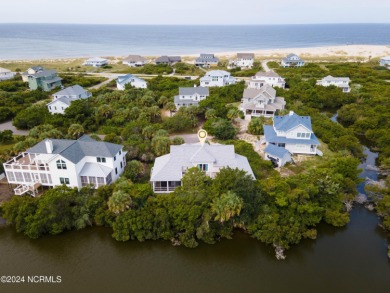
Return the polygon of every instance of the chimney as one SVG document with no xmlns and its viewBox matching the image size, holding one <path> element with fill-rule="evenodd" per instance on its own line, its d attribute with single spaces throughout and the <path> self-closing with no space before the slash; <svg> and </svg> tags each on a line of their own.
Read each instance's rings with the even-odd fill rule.
<svg viewBox="0 0 390 293">
<path fill-rule="evenodd" d="M 289 114 L 289 116 L 292 116 L 294 113 L 294 111 L 290 111 Z"/>
<path fill-rule="evenodd" d="M 45 142 L 46 150 L 48 154 L 52 154 L 53 150 L 53 144 L 51 140 L 50 139 L 46 139 Z"/>
</svg>

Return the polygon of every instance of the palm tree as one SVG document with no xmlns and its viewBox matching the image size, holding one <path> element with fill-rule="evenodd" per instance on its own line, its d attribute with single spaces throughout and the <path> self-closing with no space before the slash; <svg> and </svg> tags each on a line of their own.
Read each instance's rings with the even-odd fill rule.
<svg viewBox="0 0 390 293">
<path fill-rule="evenodd" d="M 106 119 L 112 116 L 113 112 L 114 112 L 111 106 L 107 104 L 104 104 L 98 108 L 98 113 L 106 118 Z"/>
<path fill-rule="evenodd" d="M 207 120 L 216 118 L 217 116 L 216 110 L 214 109 L 208 109 L 207 111 L 206 109 L 205 116 L 205 117 Z"/>
<path fill-rule="evenodd" d="M 240 214 L 243 204 L 243 200 L 233 192 L 229 191 L 223 194 L 219 197 L 213 199 L 211 206 L 211 210 L 215 216 L 214 220 L 219 221 L 222 223 L 229 220 L 234 216 Z"/>
<path fill-rule="evenodd" d="M 149 113 L 152 121 L 156 122 L 157 120 L 161 115 L 161 111 L 159 107 L 157 106 L 153 106 L 149 108 Z"/>
<path fill-rule="evenodd" d="M 132 200 L 129 194 L 121 190 L 117 190 L 119 191 L 115 191 L 109 199 L 107 203 L 109 211 L 110 211 L 116 214 L 119 214 L 130 208 L 132 204 Z"/>
<path fill-rule="evenodd" d="M 235 108 L 231 108 L 231 110 L 230 108 L 227 114 L 227 118 L 233 121 L 235 119 L 240 117 L 241 115 L 241 111 L 239 109 Z"/>
<path fill-rule="evenodd" d="M 78 124 L 72 124 L 68 129 L 68 135 L 73 138 L 76 139 L 78 139 L 83 133 L 84 135 L 84 127 L 82 125 Z"/>
<path fill-rule="evenodd" d="M 176 105 L 172 102 L 167 102 L 164 107 L 164 108 L 170 112 L 170 116 L 172 116 L 172 112 L 176 110 Z"/>
</svg>

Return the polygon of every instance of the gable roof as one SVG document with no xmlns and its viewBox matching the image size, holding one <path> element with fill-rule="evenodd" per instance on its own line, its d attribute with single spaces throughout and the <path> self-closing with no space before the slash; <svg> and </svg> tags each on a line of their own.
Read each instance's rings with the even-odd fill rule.
<svg viewBox="0 0 390 293">
<path fill-rule="evenodd" d="M 204 96 L 208 96 L 209 94 L 209 88 L 207 87 L 180 87 L 179 90 L 179 95 L 193 95 L 198 94 Z"/>
<path fill-rule="evenodd" d="M 273 120 L 274 128 L 279 131 L 286 132 L 293 128 L 298 127 L 296 126 L 302 125 L 309 130 L 312 131 L 311 120 L 310 116 L 300 116 L 296 114 L 292 111 L 287 115 L 283 116 L 275 116 Z"/>
<path fill-rule="evenodd" d="M 219 60 L 219 58 L 215 57 L 214 54 L 206 54 L 202 53 L 196 60 L 196 62 L 218 62 Z"/>
<path fill-rule="evenodd" d="M 255 76 L 260 77 L 280 77 L 275 71 L 271 70 L 270 71 L 264 72 L 265 71 L 260 71 L 255 74 Z"/>
<path fill-rule="evenodd" d="M 47 77 L 53 75 L 57 75 L 57 71 L 55 70 L 43 70 L 41 71 L 40 71 L 34 74 L 30 75 L 30 76 L 34 78 Z"/>
<path fill-rule="evenodd" d="M 75 85 L 66 88 L 52 95 L 57 96 L 77 96 L 82 94 L 86 92 L 86 90 L 82 87 L 79 85 Z"/>
<path fill-rule="evenodd" d="M 126 84 L 135 81 L 141 82 L 145 82 L 146 84 L 146 81 L 136 76 L 131 74 L 126 74 L 128 75 L 124 75 L 118 76 L 117 81 L 117 83 L 122 84 Z"/>
<path fill-rule="evenodd" d="M 240 59 L 254 59 L 255 55 L 254 53 L 237 53 L 237 58 Z"/>
<path fill-rule="evenodd" d="M 121 145 L 110 143 L 108 142 L 96 141 L 86 135 L 85 135 L 77 140 L 51 139 L 53 145 L 53 149 L 52 154 L 58 154 L 62 156 L 72 162 L 76 164 L 77 163 L 86 156 L 101 157 L 113 157 L 121 150 L 123 146 Z M 48 154 L 45 143 L 46 139 L 37 144 L 26 151 L 28 153 L 44 154 Z"/>
<path fill-rule="evenodd" d="M 230 72 L 229 72 L 222 70 L 212 70 L 205 73 L 207 74 L 204 76 L 223 76 L 227 75 L 230 76 Z"/>
<path fill-rule="evenodd" d="M 147 59 L 139 55 L 130 55 L 123 60 L 123 61 L 130 62 L 146 62 L 147 60 Z"/>
<path fill-rule="evenodd" d="M 67 97 L 63 96 L 59 98 L 54 100 L 46 105 L 49 106 L 50 106 L 58 102 L 61 102 L 69 106 L 71 103 L 71 99 L 70 99 Z"/>
<path fill-rule="evenodd" d="M 199 143 L 194 144 L 172 145 L 170 149 L 170 154 L 169 154 L 156 158 L 151 175 L 151 181 L 181 181 L 183 169 L 190 168 L 199 163 L 212 163 L 217 167 L 226 167 L 237 168 L 245 171 L 254 178 L 255 178 L 252 170 L 246 157 L 235 154 L 233 145 L 207 144 L 202 145 Z"/>
<path fill-rule="evenodd" d="M 289 151 L 286 149 L 282 147 L 278 147 L 278 146 L 271 144 L 269 144 L 265 147 L 264 152 L 269 154 L 275 157 L 279 158 L 283 158 L 284 156 L 289 154 Z"/>
<path fill-rule="evenodd" d="M 4 68 L 2 68 L 0 66 L 0 73 L 8 73 L 12 71 Z"/>
<path fill-rule="evenodd" d="M 266 142 L 271 143 L 299 144 L 312 145 L 320 145 L 320 144 L 317 138 L 314 133 L 311 133 L 310 137 L 309 139 L 289 138 L 285 137 L 287 136 L 278 136 L 275 131 L 273 126 L 269 125 L 265 125 L 263 124 L 264 135 Z"/>
<path fill-rule="evenodd" d="M 243 94 L 243 98 L 254 98 L 260 96 L 262 96 L 268 99 L 275 99 L 276 95 L 276 90 L 271 86 L 267 84 L 266 84 L 259 89 L 251 88 L 247 88 L 245 89 Z"/>
<path fill-rule="evenodd" d="M 159 57 L 155 60 L 156 64 L 158 62 L 162 63 L 166 63 L 181 62 L 181 57 L 179 56 L 168 56 L 164 55 L 164 56 Z"/>
<path fill-rule="evenodd" d="M 324 76 L 323 81 L 332 81 L 336 82 L 343 81 L 350 82 L 350 81 L 349 77 L 334 77 L 330 75 L 329 75 L 325 77 Z"/>
</svg>

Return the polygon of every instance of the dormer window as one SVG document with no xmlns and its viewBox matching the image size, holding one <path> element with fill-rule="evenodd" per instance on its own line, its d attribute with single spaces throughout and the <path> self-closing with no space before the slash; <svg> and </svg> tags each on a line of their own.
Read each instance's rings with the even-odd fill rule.
<svg viewBox="0 0 390 293">
<path fill-rule="evenodd" d="M 97 157 L 97 162 L 102 163 L 106 163 L 106 158 L 104 157 Z"/>
<path fill-rule="evenodd" d="M 197 165 L 200 170 L 207 172 L 208 170 L 208 164 L 199 164 Z"/>
<path fill-rule="evenodd" d="M 65 161 L 61 160 L 57 160 L 56 162 L 57 166 L 57 169 L 61 169 L 66 170 L 67 168 Z"/>
</svg>

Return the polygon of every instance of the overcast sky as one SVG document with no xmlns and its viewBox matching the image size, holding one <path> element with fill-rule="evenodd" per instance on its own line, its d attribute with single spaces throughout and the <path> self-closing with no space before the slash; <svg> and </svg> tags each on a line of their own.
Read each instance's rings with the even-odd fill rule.
<svg viewBox="0 0 390 293">
<path fill-rule="evenodd" d="M 317 23 L 390 23 L 390 0 L 327 0 L 323 1 L 309 0 L 196 0 L 189 1 L 185 0 L 11 0 L 2 0 L 0 6 L 0 23 L 80 23 L 103 24 L 294 24 Z"/>
</svg>

